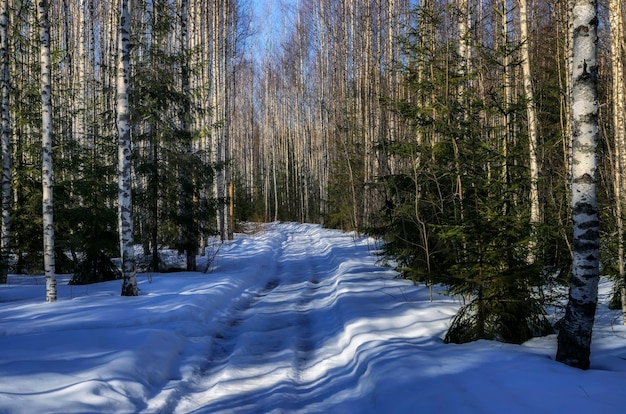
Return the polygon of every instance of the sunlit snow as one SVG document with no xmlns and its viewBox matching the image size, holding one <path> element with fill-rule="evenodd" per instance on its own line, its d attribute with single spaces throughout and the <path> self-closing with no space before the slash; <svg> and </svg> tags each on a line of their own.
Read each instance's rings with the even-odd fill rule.
<svg viewBox="0 0 626 414">
<path fill-rule="evenodd" d="M 268 224 L 262 232 L 250 236 L 240 235 L 220 249 L 211 273 L 139 274 L 140 297 L 119 297 L 121 281 L 83 286 L 68 286 L 61 277 L 58 302 L 46 305 L 43 277 L 10 276 L 8 285 L 0 287 L 0 413 L 463 413 L 623 413 L 626 408 L 626 333 L 619 312 L 606 309 L 610 284 L 603 283 L 592 351 L 592 370 L 581 371 L 553 361 L 557 337 L 539 338 L 519 346 L 488 341 L 446 346 L 441 340 L 459 305 L 453 298 L 436 294 L 431 304 L 427 288 L 396 278 L 394 270 L 377 265 L 375 241 L 309 224 Z"/>
</svg>

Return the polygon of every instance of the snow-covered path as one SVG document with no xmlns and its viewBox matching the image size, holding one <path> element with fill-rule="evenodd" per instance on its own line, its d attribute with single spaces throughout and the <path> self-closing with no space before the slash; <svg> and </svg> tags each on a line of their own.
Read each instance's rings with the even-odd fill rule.
<svg viewBox="0 0 626 414">
<path fill-rule="evenodd" d="M 201 406 L 208 412 L 219 410 L 253 408 L 262 413 L 278 407 L 286 408 L 290 406 L 289 400 L 294 397 L 305 365 L 316 347 L 313 329 L 312 305 L 315 292 L 320 288 L 320 280 L 311 257 L 320 255 L 320 244 L 315 245 L 311 235 L 305 234 L 306 240 L 299 240 L 304 236 L 297 234 L 288 234 L 276 251 L 276 256 L 269 267 L 260 268 L 258 278 L 268 279 L 264 275 L 271 275 L 261 290 L 246 291 L 227 311 L 220 320 L 209 355 L 210 361 L 209 367 L 194 385 L 192 392 L 183 398 L 178 411 L 186 412 L 194 407 Z"/>
<path fill-rule="evenodd" d="M 338 389 L 351 394 L 351 398 L 367 399 L 367 379 L 364 374 L 368 364 L 359 364 L 358 348 L 367 348 L 370 341 L 382 341 L 376 321 L 359 320 L 365 308 L 373 307 L 377 319 L 383 317 L 374 299 L 382 293 L 385 303 L 391 297 L 402 294 L 402 289 L 378 285 L 372 290 L 371 282 L 384 279 L 393 286 L 394 271 L 376 266 L 369 250 L 373 245 L 371 240 L 355 240 L 343 234 L 303 225 L 282 225 L 280 233 L 272 234 L 271 226 L 263 237 L 269 237 L 265 244 L 273 246 L 271 258 L 255 267 L 253 279 L 261 282 L 243 291 L 217 316 L 206 366 L 190 382 L 173 384 L 174 392 L 166 386 L 167 404 L 160 403 L 159 410 L 183 412 L 220 412 L 323 411 Z M 356 330 L 347 336 L 345 327 Z M 155 411 L 156 406 L 150 406 L 148 411 Z M 372 410 L 377 405 L 371 401 Z"/>
<path fill-rule="evenodd" d="M 59 302 L 45 305 L 42 277 L 11 277 L 9 285 L 0 287 L 0 413 L 518 413 L 592 412 L 622 413 L 626 403 L 626 332 L 615 312 L 600 306 L 594 334 L 591 371 L 581 372 L 553 361 L 556 337 L 539 338 L 520 346 L 484 341 L 462 345 L 443 345 L 441 338 L 458 306 L 451 298 L 437 295 L 431 304 L 427 289 L 396 278 L 394 270 L 378 266 L 372 251 L 374 241 L 306 224 L 270 224 L 255 236 L 242 236 L 221 248 L 212 274 L 184 273 L 140 277 L 140 298 L 121 298 L 119 281 L 79 287 L 59 284 Z M 605 302 L 609 284 L 604 284 L 601 302 Z"/>
</svg>

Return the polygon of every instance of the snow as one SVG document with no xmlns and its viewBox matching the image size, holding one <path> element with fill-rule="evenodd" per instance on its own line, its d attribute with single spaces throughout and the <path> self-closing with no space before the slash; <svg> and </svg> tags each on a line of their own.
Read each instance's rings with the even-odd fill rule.
<svg viewBox="0 0 626 414">
<path fill-rule="evenodd" d="M 427 288 L 396 278 L 393 269 L 378 266 L 373 240 L 305 224 L 271 224 L 253 236 L 241 235 L 221 248 L 210 274 L 195 273 L 139 274 L 140 297 L 120 297 L 120 281 L 84 286 L 68 286 L 60 276 L 59 302 L 44 304 L 45 288 L 42 276 L 10 276 L 8 285 L 0 287 L 0 413 L 412 413 L 529 413 L 582 412 L 623 413 L 626 401 L 626 332 L 618 312 L 606 309 L 610 284 L 603 283 L 593 342 L 591 370 L 581 371 L 555 362 L 556 336 L 535 339 L 521 345 L 484 341 L 461 345 L 443 345 L 442 338 L 459 305 L 453 298 L 437 294 L 430 303 Z"/>
</svg>

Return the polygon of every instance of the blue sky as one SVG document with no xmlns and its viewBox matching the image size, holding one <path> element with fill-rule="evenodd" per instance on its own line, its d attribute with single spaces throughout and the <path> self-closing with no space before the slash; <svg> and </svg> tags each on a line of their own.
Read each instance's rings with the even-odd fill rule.
<svg viewBox="0 0 626 414">
<path fill-rule="evenodd" d="M 285 25 L 287 21 L 285 14 L 286 11 L 299 3 L 299 0 L 251 0 L 254 10 L 254 22 L 253 20 L 254 29 L 257 33 L 256 38 L 257 43 L 256 47 L 265 50 L 269 47 L 275 47 L 279 45 L 282 36 L 285 30 Z"/>
</svg>

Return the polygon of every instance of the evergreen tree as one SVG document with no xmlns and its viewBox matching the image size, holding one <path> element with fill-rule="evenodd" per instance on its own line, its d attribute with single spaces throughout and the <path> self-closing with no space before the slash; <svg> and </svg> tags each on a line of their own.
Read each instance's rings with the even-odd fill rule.
<svg viewBox="0 0 626 414">
<path fill-rule="evenodd" d="M 99 143 L 94 142 L 86 148 L 77 142 L 73 142 L 77 154 L 66 164 L 60 163 L 59 167 L 66 170 L 72 170 L 72 164 L 81 166 L 81 177 L 71 178 L 72 182 L 63 181 L 57 182 L 56 211 L 58 235 L 57 239 L 61 252 L 68 252 L 73 260 L 71 271 L 73 276 L 69 284 L 81 284 L 102 282 L 121 278 L 121 274 L 111 259 L 119 254 L 116 220 L 116 214 L 113 204 L 117 188 L 111 177 L 115 176 L 116 168 L 107 161 L 115 156 L 114 137 L 93 137 Z"/>
<path fill-rule="evenodd" d="M 382 224 L 373 230 L 387 241 L 384 253 L 398 261 L 405 275 L 416 281 L 447 285 L 450 293 L 460 295 L 468 300 L 454 319 L 446 337 L 446 342 L 464 342 L 484 338 L 520 343 L 538 334 L 551 332 L 550 324 L 546 321 L 540 297 L 534 292 L 545 283 L 543 257 L 529 250 L 530 246 L 540 251 L 544 247 L 530 242 L 532 234 L 528 225 L 530 212 L 530 183 L 527 166 L 529 161 L 527 136 L 511 137 L 511 119 L 523 119 L 524 105 L 496 89 L 488 89 L 501 74 L 493 62 L 515 62 L 505 56 L 513 52 L 510 46 L 474 48 L 475 60 L 468 67 L 489 62 L 491 66 L 481 68 L 481 79 L 474 72 L 458 71 L 458 65 L 446 58 L 450 50 L 467 50 L 453 47 L 455 40 L 433 37 L 431 31 L 440 15 L 434 9 L 419 9 L 419 26 L 405 45 L 410 58 L 404 70 L 405 80 L 413 93 L 412 100 L 392 102 L 396 109 L 415 130 L 416 141 L 387 142 L 383 146 L 398 165 L 404 165 L 402 172 L 382 177 L 387 203 L 379 217 Z M 464 60 L 468 54 L 457 55 L 457 59 Z M 528 257 L 536 257 L 534 262 L 528 263 Z"/>
<path fill-rule="evenodd" d="M 186 252 L 188 269 L 195 269 L 195 259 L 200 231 L 198 217 L 210 215 L 208 206 L 193 202 L 200 199 L 200 185 L 211 185 L 212 169 L 204 162 L 205 156 L 204 151 L 196 149 L 197 133 L 191 131 L 190 120 L 193 113 L 202 116 L 202 112 L 193 105 L 189 85 L 180 81 L 181 77 L 189 76 L 192 51 L 174 48 L 169 40 L 177 27 L 176 10 L 169 2 L 159 1 L 152 4 L 152 18 L 149 22 L 150 39 L 145 39 L 137 45 L 140 51 L 133 76 L 133 89 L 130 96 L 132 110 L 131 117 L 136 140 L 134 161 L 139 183 L 136 193 L 137 205 L 143 207 L 136 210 L 140 225 L 137 232 L 146 253 L 150 258 L 150 268 L 156 271 L 160 269 L 159 247 L 177 247 L 181 253 Z"/>
</svg>

